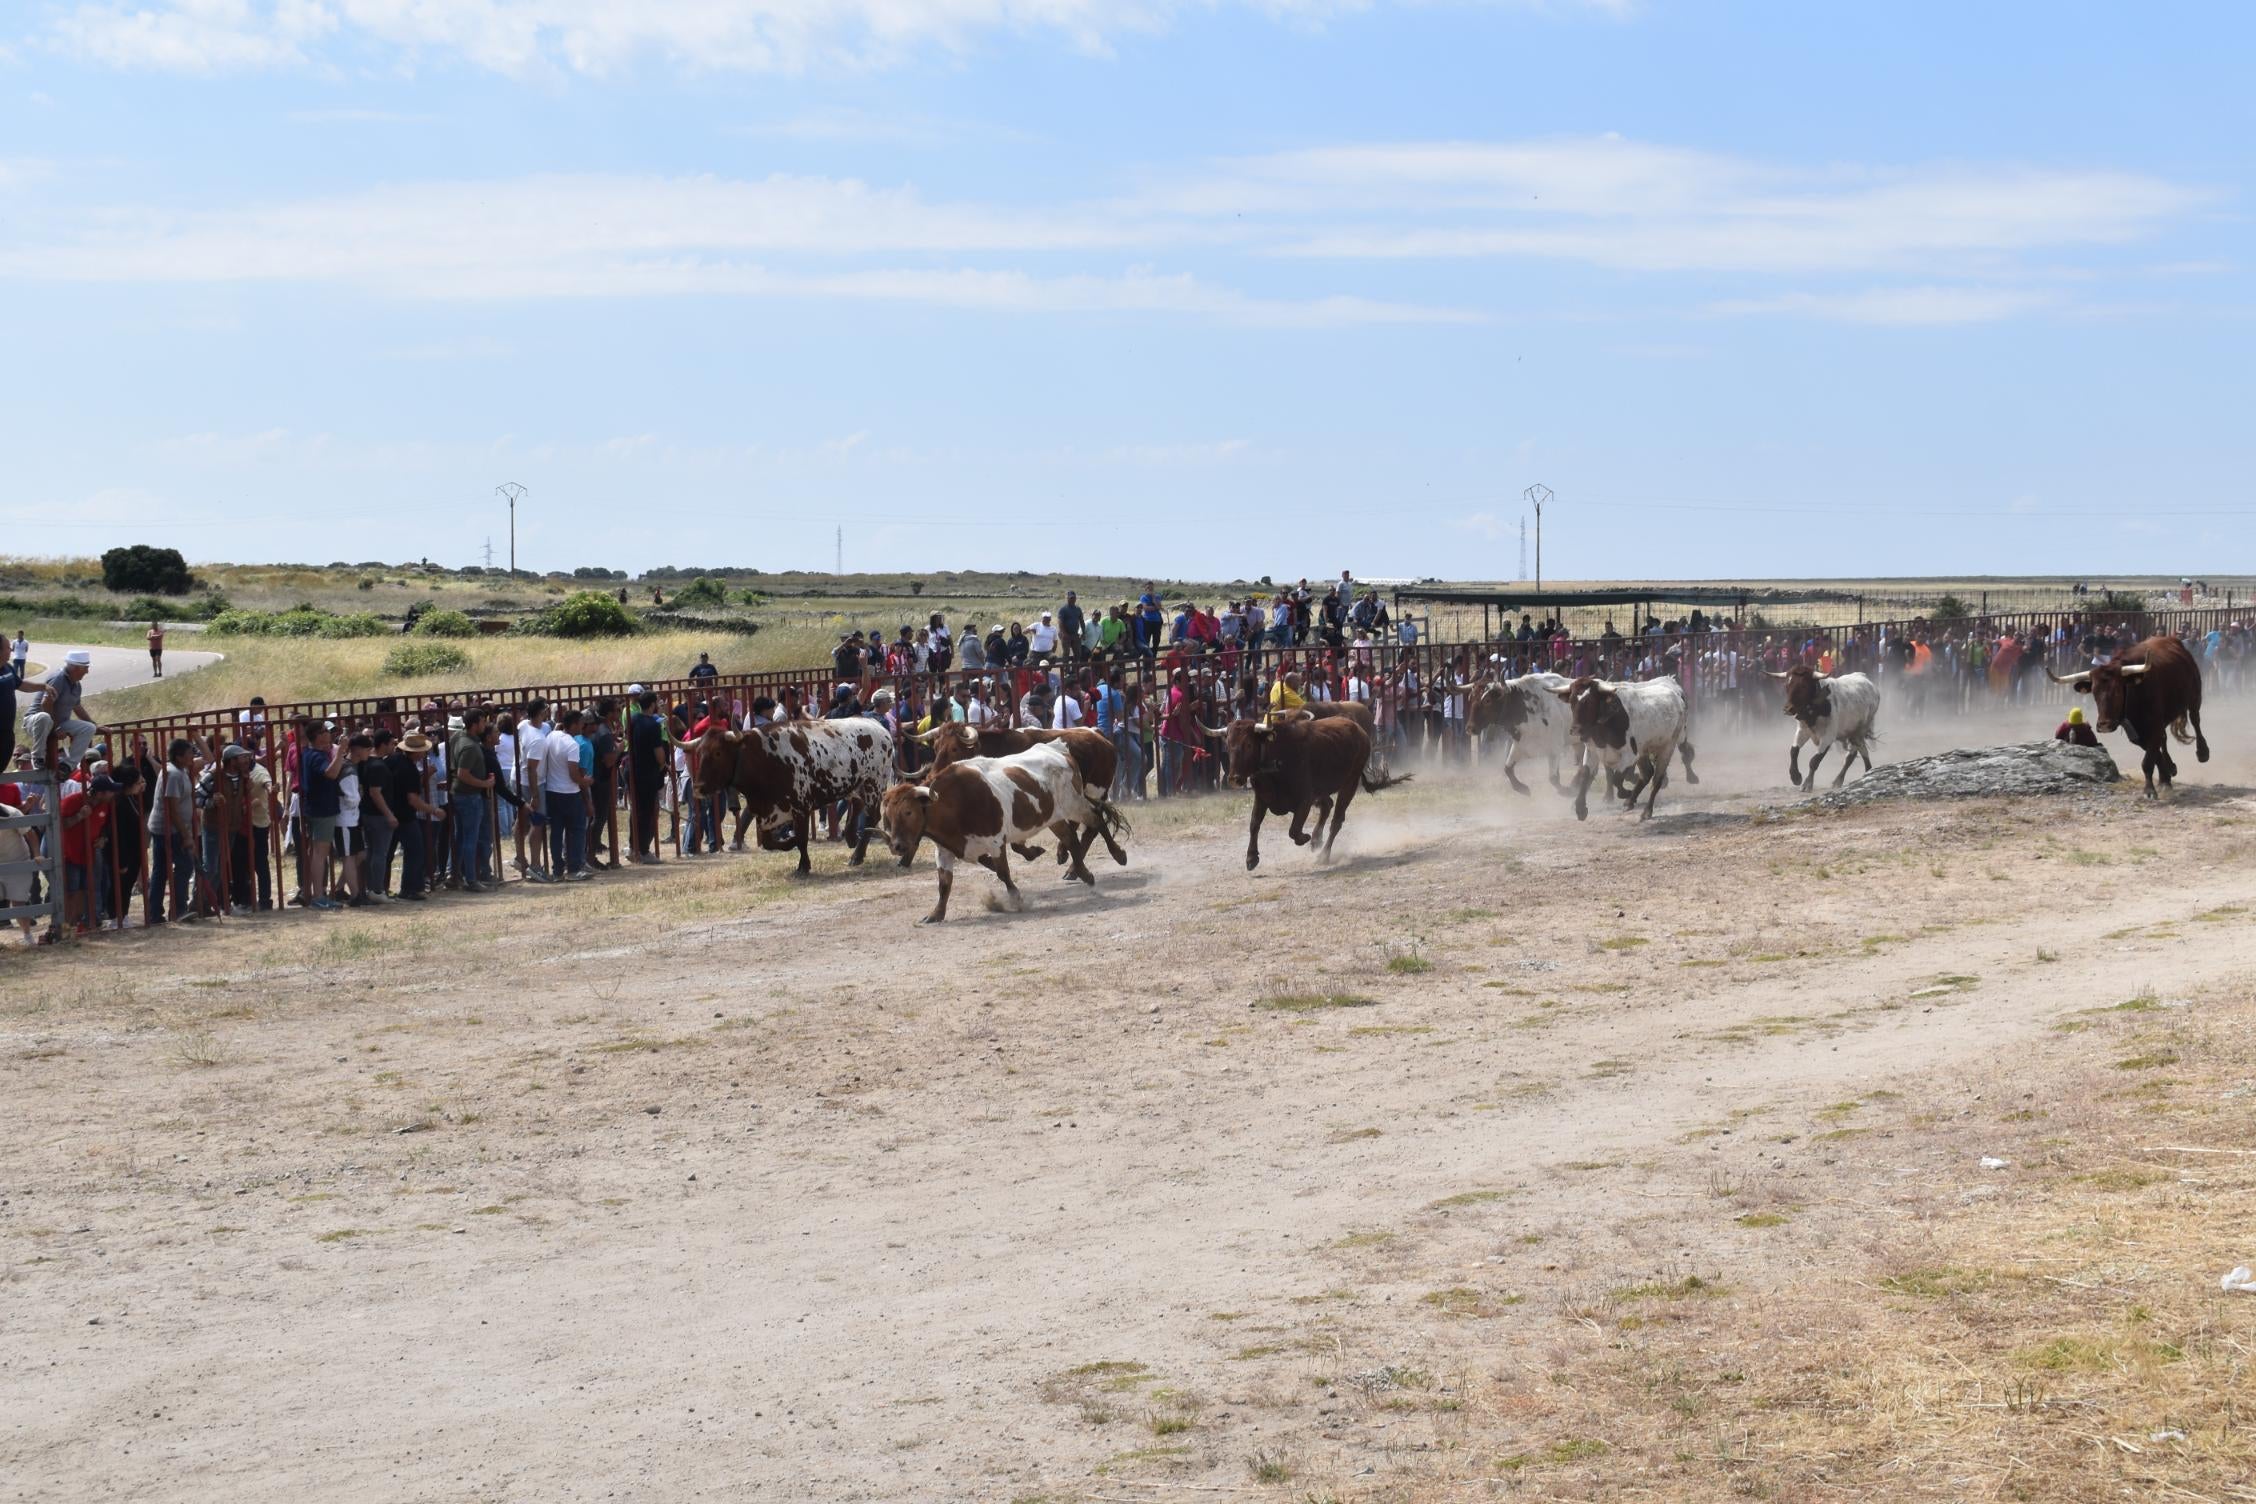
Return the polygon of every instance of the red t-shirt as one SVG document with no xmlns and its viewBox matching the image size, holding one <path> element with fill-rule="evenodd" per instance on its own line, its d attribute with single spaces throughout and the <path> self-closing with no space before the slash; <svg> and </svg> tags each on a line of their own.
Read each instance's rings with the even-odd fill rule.
<svg viewBox="0 0 2256 1504">
<path fill-rule="evenodd" d="M 83 867 L 92 861 L 92 844 L 106 827 L 111 813 L 108 806 L 97 805 L 86 813 L 86 819 L 73 821 L 87 805 L 88 795 L 83 792 L 74 792 L 65 796 L 61 805 L 62 831 L 62 851 L 65 861 Z"/>
</svg>

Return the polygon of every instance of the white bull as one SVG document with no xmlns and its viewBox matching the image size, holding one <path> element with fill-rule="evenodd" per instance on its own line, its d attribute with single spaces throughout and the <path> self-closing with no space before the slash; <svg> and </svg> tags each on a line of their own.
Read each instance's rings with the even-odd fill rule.
<svg viewBox="0 0 2256 1504">
<path fill-rule="evenodd" d="M 1875 738 L 1880 696 L 1877 686 L 1862 672 L 1826 677 L 1807 665 L 1797 665 L 1785 672 L 1765 671 L 1773 678 L 1785 682 L 1785 713 L 1799 723 L 1789 757 L 1790 779 L 1806 791 L 1814 788 L 1820 763 L 1835 743 L 1846 750 L 1832 787 L 1840 788 L 1852 764 L 1861 756 L 1867 774 L 1873 769 L 1869 743 Z M 1816 746 L 1805 778 L 1799 766 L 1800 748 L 1806 743 Z"/>
<path fill-rule="evenodd" d="M 1571 757 L 1572 714 L 1556 694 L 1571 681 L 1556 673 L 1540 672 L 1516 678 L 1457 687 L 1469 691 L 1467 733 L 1476 740 L 1492 725 L 1511 739 L 1503 764 L 1504 776 L 1515 791 L 1525 794 L 1530 790 L 1516 775 L 1516 764 L 1523 753 L 1531 748 L 1545 756 L 1552 785 L 1559 788 L 1561 766 Z"/>
<path fill-rule="evenodd" d="M 1679 681 L 1667 676 L 1651 680 L 1622 682 L 1583 678 L 1551 692 L 1571 710 L 1574 737 L 1580 745 L 1580 771 L 1574 785 L 1577 818 L 1587 819 L 1587 791 L 1599 766 L 1615 777 L 1634 767 L 1641 776 L 1622 796 L 1632 807 L 1649 786 L 1651 791 L 1640 819 L 1650 819 L 1661 787 L 1667 783 L 1670 760 L 1681 755 L 1688 782 L 1699 783 L 1693 764 L 1694 750 L 1688 736 L 1688 705 Z"/>
</svg>

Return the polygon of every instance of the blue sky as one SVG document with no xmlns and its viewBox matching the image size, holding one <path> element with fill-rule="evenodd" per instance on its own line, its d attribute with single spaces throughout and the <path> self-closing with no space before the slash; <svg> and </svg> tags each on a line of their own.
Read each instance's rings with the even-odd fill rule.
<svg viewBox="0 0 2256 1504">
<path fill-rule="evenodd" d="M 530 486 L 518 533 L 521 564 L 827 566 L 841 525 L 848 568 L 1071 568 L 1182 575 L 1514 576 L 1523 487 L 1546 483 L 1545 574 L 1556 577 L 2248 571 L 2256 462 L 2249 236 L 2254 11 L 2231 4 L 1349 3 L 1336 0 L 28 0 L 0 11 L 1 549 L 45 555 L 168 541 L 198 559 L 478 559 L 506 540 L 497 482 Z"/>
</svg>

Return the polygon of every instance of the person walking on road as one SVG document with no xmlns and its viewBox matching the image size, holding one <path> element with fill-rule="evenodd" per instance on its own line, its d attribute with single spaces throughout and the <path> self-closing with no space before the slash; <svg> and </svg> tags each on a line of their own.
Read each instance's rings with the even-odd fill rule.
<svg viewBox="0 0 2256 1504">
<path fill-rule="evenodd" d="M 161 679 L 163 675 L 162 662 L 165 633 L 161 621 L 151 620 L 147 634 L 147 645 L 151 663 L 152 677 Z"/>
</svg>

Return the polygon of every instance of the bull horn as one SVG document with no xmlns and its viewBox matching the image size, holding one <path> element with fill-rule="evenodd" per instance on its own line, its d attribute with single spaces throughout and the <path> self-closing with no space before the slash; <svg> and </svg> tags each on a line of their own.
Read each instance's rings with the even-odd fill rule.
<svg viewBox="0 0 2256 1504">
<path fill-rule="evenodd" d="M 722 732 L 722 738 L 725 743 L 732 745 L 740 743 L 742 739 L 742 733 L 734 730 L 730 730 Z"/>
<path fill-rule="evenodd" d="M 1549 691 L 1562 700 L 1571 703 L 1574 697 L 1572 684 L 1561 687 L 1553 687 Z"/>
<path fill-rule="evenodd" d="M 1217 728 L 1200 723 L 1201 729 L 1208 737 L 1218 739 L 1227 739 L 1228 733 L 1227 728 Z"/>
<path fill-rule="evenodd" d="M 2125 665 L 2120 668 L 2120 673 L 2125 677 L 2137 677 L 2145 675 L 2151 668 L 2151 664 L 2142 663 Z"/>
<path fill-rule="evenodd" d="M 952 722 L 930 728 L 927 732 L 912 734 L 914 740 L 928 745 L 941 736 L 952 732 L 954 728 Z"/>
<path fill-rule="evenodd" d="M 2045 672 L 2052 682 L 2059 684 L 2073 684 L 2077 681 L 2088 676 L 2089 670 L 2076 671 L 2066 675 L 2059 674 L 2046 667 Z"/>
<path fill-rule="evenodd" d="M 1766 676 L 1775 680 L 1784 680 L 1790 677 L 1790 672 L 1786 671 L 1774 671 L 1764 670 Z"/>
</svg>

